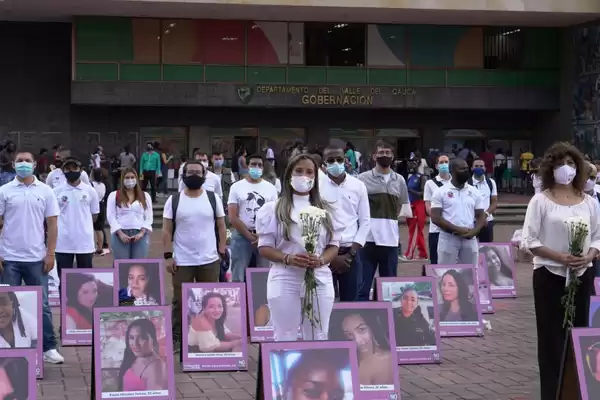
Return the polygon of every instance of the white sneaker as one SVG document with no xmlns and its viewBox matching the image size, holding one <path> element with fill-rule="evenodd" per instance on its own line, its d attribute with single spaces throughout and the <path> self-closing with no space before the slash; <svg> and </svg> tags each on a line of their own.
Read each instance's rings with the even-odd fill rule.
<svg viewBox="0 0 600 400">
<path fill-rule="evenodd" d="M 55 349 L 53 349 L 47 351 L 43 353 L 43 360 L 46 362 L 54 364 L 60 364 L 64 363 L 64 359 L 62 355 Z"/>
</svg>

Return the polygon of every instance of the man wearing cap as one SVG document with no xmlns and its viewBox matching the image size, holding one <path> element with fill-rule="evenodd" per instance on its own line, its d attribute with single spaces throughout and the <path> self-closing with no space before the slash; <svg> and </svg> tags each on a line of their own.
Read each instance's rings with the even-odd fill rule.
<svg viewBox="0 0 600 400">
<path fill-rule="evenodd" d="M 46 179 L 46 184 L 52 188 L 60 186 L 66 182 L 66 178 L 62 168 L 60 167 L 69 160 L 77 160 L 72 157 L 68 157 L 61 160 L 56 160 L 55 163 L 56 168 L 49 173 Z M 90 185 L 89 175 L 85 171 L 81 171 L 81 176 L 80 178 L 83 183 Z"/>
</svg>

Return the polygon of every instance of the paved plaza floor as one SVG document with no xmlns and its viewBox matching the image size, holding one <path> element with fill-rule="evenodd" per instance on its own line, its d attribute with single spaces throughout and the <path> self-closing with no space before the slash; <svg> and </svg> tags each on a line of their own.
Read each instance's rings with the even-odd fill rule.
<svg viewBox="0 0 600 400">
<path fill-rule="evenodd" d="M 486 331 L 484 338 L 464 338 L 442 339 L 442 354 L 443 362 L 439 365 L 400 366 L 402 398 L 406 400 L 534 400 L 539 398 L 539 388 L 536 349 L 535 320 L 531 281 L 532 265 L 520 263 L 517 275 L 518 299 L 494 300 L 496 314 L 485 317 L 491 321 L 492 331 Z M 249 372 L 218 373 L 181 373 L 177 366 L 175 373 L 177 399 L 203 400 L 250 399 L 255 398 L 257 363 L 257 346 L 250 346 L 250 357 Z M 38 397 L 44 400 L 85 400 L 90 398 L 91 368 L 91 347 L 65 347 L 60 349 L 66 360 L 63 365 L 46 365 L 45 378 L 38 382 Z M 398 274 L 406 276 L 420 276 L 421 266 L 417 264 L 404 263 L 399 265 Z M 496 241 L 508 241 L 517 226 L 496 226 L 495 231 Z M 162 258 L 162 248 L 160 244 L 160 232 L 155 232 L 152 237 L 151 258 Z M 111 266 L 112 256 L 95 257 L 95 267 Z M 55 327 L 59 326 L 59 309 L 54 309 Z M 167 277 L 167 299 L 171 296 L 169 273 Z M 407 239 L 407 229 L 403 227 L 402 238 Z"/>
</svg>

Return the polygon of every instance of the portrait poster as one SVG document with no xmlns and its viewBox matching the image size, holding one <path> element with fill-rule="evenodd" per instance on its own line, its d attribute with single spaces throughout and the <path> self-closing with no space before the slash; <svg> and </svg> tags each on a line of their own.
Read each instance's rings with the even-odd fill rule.
<svg viewBox="0 0 600 400">
<path fill-rule="evenodd" d="M 84 268 L 78 269 L 63 269 L 61 280 L 61 297 L 63 301 L 61 305 L 61 341 L 63 346 L 76 345 L 91 345 L 93 338 L 92 332 L 93 322 L 93 308 L 98 307 L 111 307 L 119 305 L 114 298 L 116 269 Z"/>
<path fill-rule="evenodd" d="M 377 291 L 377 301 L 391 302 L 394 325 L 397 360 L 398 364 L 416 364 L 437 363 L 441 362 L 440 348 L 441 344 L 439 325 L 439 310 L 438 295 L 435 277 L 404 277 L 376 278 Z"/>
<path fill-rule="evenodd" d="M 251 343 L 256 343 L 273 341 L 274 337 L 273 327 L 270 315 L 270 311 L 267 300 L 267 283 L 269 268 L 247 268 L 246 273 L 247 299 L 248 309 L 249 331 Z"/>
<path fill-rule="evenodd" d="M 248 370 L 248 340 L 246 313 L 246 295 L 244 283 L 184 283 L 182 287 L 182 371 L 217 371 Z"/>
<path fill-rule="evenodd" d="M 575 328 L 571 330 L 572 343 L 575 355 L 575 361 L 580 391 L 581 400 L 595 400 L 600 398 L 600 328 Z"/>
<path fill-rule="evenodd" d="M 60 280 L 57 271 L 56 262 L 54 267 L 48 274 L 48 302 L 51 307 L 56 307 L 60 306 L 60 290 L 59 292 Z"/>
<path fill-rule="evenodd" d="M 328 340 L 337 342 L 346 340 L 356 342 L 361 397 L 366 400 L 386 400 L 394 397 L 398 398 L 401 394 L 396 351 L 394 324 L 392 313 L 392 305 L 387 302 L 345 302 L 335 303 L 330 319 L 329 327 Z"/>
<path fill-rule="evenodd" d="M 0 286 L 0 332 L 10 332 L 13 339 L 7 338 L 1 333 L 0 334 L 0 350 L 33 349 L 36 354 L 34 369 L 36 375 L 39 379 L 43 378 L 44 363 L 43 362 L 43 344 L 42 303 L 42 286 Z"/>
<path fill-rule="evenodd" d="M 595 294 L 600 296 L 600 277 L 598 277 L 594 279 L 594 282 Z"/>
<path fill-rule="evenodd" d="M 314 388 L 315 393 L 311 398 L 320 398 L 326 393 L 328 399 L 358 400 L 362 398 L 358 376 L 359 375 L 356 344 L 352 341 L 331 342 L 327 341 L 301 341 L 297 342 L 273 342 L 261 344 L 261 355 L 262 386 L 265 400 L 294 399 L 309 398 L 305 395 L 307 384 Z"/>
<path fill-rule="evenodd" d="M 170 400 L 177 397 L 174 380 L 174 355 L 173 351 L 171 311 L 169 306 L 123 306 L 119 307 L 94 308 L 94 337 L 93 346 L 95 399 L 139 399 Z"/>
<path fill-rule="evenodd" d="M 479 294 L 479 303 L 483 314 L 491 314 L 495 312 L 493 305 L 491 286 L 489 283 L 487 268 L 485 262 L 485 258 L 481 253 L 479 256 L 479 262 L 477 266 L 477 275 Z"/>
<path fill-rule="evenodd" d="M 37 400 L 36 366 L 37 352 L 33 349 L 16 349 L 10 350 L 4 349 L 0 349 L 0 399 L 33 400 Z"/>
<path fill-rule="evenodd" d="M 479 304 L 479 295 L 475 265 L 428 265 L 426 268 L 428 276 L 436 277 L 436 289 L 438 293 L 439 315 L 439 324 L 440 336 L 444 337 L 457 336 L 483 336 L 484 332 L 481 312 Z"/>
<path fill-rule="evenodd" d="M 114 296 L 118 305 L 119 299 L 124 297 L 133 298 L 134 305 L 139 306 L 147 306 L 166 305 L 164 289 L 164 273 L 163 260 L 157 259 L 133 259 L 129 260 L 115 260 L 115 268 L 117 272 Z"/>
<path fill-rule="evenodd" d="M 600 328 L 600 296 L 591 296 L 590 301 L 589 319 L 589 323 L 588 327 L 593 328 Z"/>
<path fill-rule="evenodd" d="M 513 298 L 517 296 L 516 287 L 516 267 L 513 254 L 513 246 L 509 243 L 481 243 L 479 247 L 480 258 L 480 262 L 484 263 L 483 267 L 487 269 L 488 281 L 490 285 L 493 298 Z"/>
</svg>

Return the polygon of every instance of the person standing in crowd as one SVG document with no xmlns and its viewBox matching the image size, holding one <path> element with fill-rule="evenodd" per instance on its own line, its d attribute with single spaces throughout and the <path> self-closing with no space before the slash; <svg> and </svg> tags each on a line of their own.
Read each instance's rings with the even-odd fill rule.
<svg viewBox="0 0 600 400">
<path fill-rule="evenodd" d="M 530 178 L 534 189 L 534 194 L 540 193 L 542 190 L 542 182 L 541 178 L 539 174 L 539 170 L 543 160 L 539 157 L 534 159 L 530 162 L 530 170 L 531 174 Z"/>
<path fill-rule="evenodd" d="M 480 159 L 475 159 L 472 168 L 473 175 L 469 183 L 472 186 L 479 190 L 485 211 L 486 217 L 486 224 L 480 231 L 477 238 L 480 243 L 493 242 L 494 240 L 494 218 L 493 214 L 496 210 L 498 203 L 498 195 L 496 181 L 486 176 L 486 170 L 484 161 Z"/>
<path fill-rule="evenodd" d="M 273 150 L 269 145 L 267 140 L 263 140 L 261 149 L 263 154 L 262 155 L 266 161 L 270 162 L 274 169 L 275 167 L 275 155 Z"/>
<path fill-rule="evenodd" d="M 206 172 L 205 177 L 203 185 L 203 189 L 213 192 L 221 198 L 223 197 L 223 191 L 221 183 L 221 178 L 217 175 L 209 170 L 209 161 L 208 154 L 204 152 L 200 151 L 196 151 L 194 155 L 194 159 L 202 164 Z M 184 190 L 185 185 L 182 179 L 180 182 L 180 191 Z"/>
<path fill-rule="evenodd" d="M 269 262 L 258 255 L 256 227 L 256 214 L 265 204 L 277 200 L 277 190 L 273 184 L 263 179 L 264 160 L 261 155 L 251 155 L 248 160 L 249 164 L 249 171 L 248 176 L 232 185 L 228 200 L 228 214 L 230 223 L 235 230 L 231 238 L 231 258 L 232 280 L 236 282 L 245 282 L 246 272 L 253 255 L 256 257 L 256 267 L 269 267 Z"/>
<path fill-rule="evenodd" d="M 426 245 L 425 247 L 424 229 L 427 218 L 425 204 L 423 199 L 424 189 L 427 179 L 425 175 L 419 172 L 419 159 L 415 155 L 415 159 L 408 162 L 408 171 L 409 173 L 407 185 L 409 198 L 413 217 L 407 219 L 409 230 L 409 238 L 406 252 L 403 257 L 403 260 L 406 261 L 414 259 L 415 249 L 419 254 L 418 261 L 428 260 Z"/>
<path fill-rule="evenodd" d="M 120 153 L 119 158 L 119 164 L 121 169 L 130 168 L 134 168 L 135 164 L 137 160 L 134 154 L 131 153 L 130 149 L 130 145 L 125 145 L 122 152 Z"/>
<path fill-rule="evenodd" d="M 101 162 L 102 164 L 102 154 L 103 150 L 102 146 L 98 146 L 94 152 L 91 156 L 91 169 L 101 168 L 102 167 Z"/>
<path fill-rule="evenodd" d="M 92 170 L 92 179 L 91 184 L 97 194 L 99 202 L 99 207 L 100 207 L 98 215 L 94 222 L 94 232 L 96 248 L 95 254 L 99 255 L 103 255 L 110 253 L 108 246 L 107 236 L 105 232 L 105 226 L 107 221 L 106 216 L 106 206 L 109 193 L 106 186 L 106 177 L 101 168 Z"/>
<path fill-rule="evenodd" d="M 431 216 L 432 222 L 439 226 L 441 230 L 439 235 L 437 251 L 439 264 L 446 265 L 462 264 L 477 265 L 479 256 L 477 236 L 486 223 L 485 205 L 478 189 L 467 184 L 470 174 L 467 162 L 461 158 L 455 158 L 451 165 L 452 177 L 449 183 L 437 189 L 434 193 L 431 200 Z"/>
<path fill-rule="evenodd" d="M 327 147 L 324 152 L 324 157 L 327 170 L 327 175 L 319 180 L 320 195 L 332 208 L 332 218 L 335 226 L 344 227 L 341 232 L 340 243 L 337 256 L 331 261 L 330 268 L 333 273 L 333 281 L 338 290 L 340 301 L 358 301 L 360 285 L 362 278 L 362 266 L 358 252 L 365 244 L 370 227 L 370 214 L 368 194 L 364 183 L 346 173 L 344 164 L 345 158 L 344 150 L 337 147 Z"/>
<path fill-rule="evenodd" d="M 530 163 L 534 158 L 534 154 L 530 152 L 528 148 L 526 147 L 521 149 L 520 160 L 520 186 L 524 194 L 528 186 L 530 171 Z"/>
<path fill-rule="evenodd" d="M 594 268 L 590 268 L 600 249 L 600 216 L 597 200 L 583 193 L 587 174 L 587 166 L 581 153 L 572 145 L 564 142 L 555 144 L 546 151 L 540 170 L 543 191 L 533 196 L 528 205 L 522 232 L 521 248 L 532 253 L 534 257 L 533 285 L 538 345 L 538 357 L 542 400 L 553 400 L 557 398 L 566 335 L 568 331 L 563 326 L 565 311 L 562 298 L 565 294 L 566 277 L 570 270 L 576 273 L 580 281 L 575 298 L 575 316 L 573 321 L 574 327 L 587 327 L 590 304 L 590 297 L 594 292 Z M 571 255 L 569 251 L 570 236 L 566 222 L 571 217 L 582 218 L 589 227 L 588 237 L 584 240 L 584 250 L 582 256 Z"/>
<path fill-rule="evenodd" d="M 417 168 L 416 173 L 422 175 L 427 175 L 427 170 L 428 172 L 429 167 L 426 160 L 422 157 L 421 153 L 417 150 L 412 158 L 412 159 L 416 164 Z"/>
<path fill-rule="evenodd" d="M 107 219 L 110 227 L 111 235 L 110 246 L 115 259 L 142 259 L 147 257 L 152 229 L 153 219 L 153 210 L 150 195 L 142 190 L 135 169 L 131 168 L 124 168 L 121 174 L 121 181 L 118 189 L 110 193 L 107 199 Z"/>
<path fill-rule="evenodd" d="M 140 177 L 143 179 L 141 187 L 144 192 L 150 184 L 151 197 L 152 203 L 156 202 L 156 189 L 157 179 L 161 172 L 161 163 L 159 154 L 155 150 L 154 145 L 149 141 L 146 146 L 146 152 L 143 153 L 140 162 Z"/>
<path fill-rule="evenodd" d="M 450 160 L 448 156 L 444 154 L 438 154 L 435 162 L 438 173 L 434 178 L 427 181 L 425 185 L 423 197 L 427 215 L 431 216 L 431 201 L 436 190 L 441 187 L 447 184 L 451 181 L 450 168 Z M 428 240 L 430 264 L 438 264 L 437 250 L 440 228 L 430 220 Z"/>
<path fill-rule="evenodd" d="M 205 282 L 219 282 L 221 258 L 227 256 L 225 214 L 222 201 L 218 195 L 203 188 L 205 181 L 207 170 L 202 162 L 195 160 L 186 162 L 183 171 L 184 190 L 169 197 L 165 205 L 163 215 L 163 243 L 165 264 L 168 272 L 172 274 L 172 282 L 173 296 L 172 304 L 173 312 L 173 339 L 176 344 L 176 349 L 181 341 L 181 309 L 182 283 Z"/>
<path fill-rule="evenodd" d="M 15 179 L 14 161 L 15 143 L 9 140 L 6 143 L 4 147 L 0 153 L 0 185 L 4 185 L 9 182 Z"/>
<path fill-rule="evenodd" d="M 363 279 L 359 293 L 359 301 L 365 301 L 369 300 L 370 291 L 377 268 L 381 277 L 397 277 L 399 232 L 398 219 L 404 205 L 408 206 L 409 201 L 407 187 L 405 179 L 391 169 L 394 156 L 394 148 L 389 144 L 380 140 L 376 145 L 375 157 L 376 165 L 374 169 L 360 174 L 358 178 L 365 184 L 369 199 L 371 220 L 370 221 L 370 231 L 367 237 L 365 246 L 358 252 L 363 268 Z"/>
<path fill-rule="evenodd" d="M 246 177 L 248 173 L 247 156 L 248 155 L 247 151 L 244 146 L 242 146 L 239 151 L 237 159 L 238 167 L 238 180 L 242 180 Z"/>
<path fill-rule="evenodd" d="M 161 176 L 160 183 L 158 186 L 159 190 L 162 190 L 161 196 L 166 197 L 168 194 L 168 177 L 169 163 L 173 160 L 173 155 L 170 154 L 166 148 L 163 144 L 160 148 L 161 168 Z"/>
<path fill-rule="evenodd" d="M 594 164 L 590 162 L 586 162 L 588 166 L 588 178 L 585 183 L 584 192 L 594 198 L 597 198 L 596 186 L 597 170 Z"/>
<path fill-rule="evenodd" d="M 51 171 L 46 178 L 46 184 L 53 189 L 62 185 L 67 182 L 65 175 L 62 168 L 63 163 L 72 160 L 77 160 L 72 157 L 67 157 L 56 160 L 54 164 L 56 168 Z M 83 183 L 90 185 L 89 175 L 82 169 L 80 178 Z"/>
<path fill-rule="evenodd" d="M 278 200 L 268 203 L 257 213 L 256 222 L 260 255 L 272 262 L 267 283 L 267 299 L 273 325 L 275 341 L 297 341 L 298 327 L 302 326 L 304 340 L 327 340 L 329 322 L 334 302 L 334 293 L 332 273 L 328 266 L 338 253 L 339 229 L 335 233 L 331 215 L 327 215 L 322 225 L 314 254 L 307 254 L 301 234 L 300 213 L 309 207 L 313 207 L 328 210 L 326 203 L 321 199 L 317 174 L 319 167 L 312 156 L 304 153 L 291 158 L 284 174 L 282 193 Z M 306 268 L 314 268 L 315 278 L 318 283 L 314 300 L 316 317 L 319 322 L 314 327 L 306 316 L 303 321 L 301 311 L 301 303 L 304 292 L 304 278 Z"/>
<path fill-rule="evenodd" d="M 270 183 L 274 185 L 276 189 L 278 196 L 281 192 L 281 182 L 276 173 L 273 167 L 270 163 L 266 163 L 264 164 L 263 175 L 263 179 Z"/>
<path fill-rule="evenodd" d="M 58 202 L 52 190 L 34 176 L 35 162 L 33 154 L 29 152 L 16 152 L 14 165 L 16 178 L 0 188 L 0 224 L 2 228 L 1 261 L 0 277 L 1 283 L 20 287 L 23 281 L 26 286 L 41 286 L 42 290 L 43 356 L 44 361 L 55 364 L 62 364 L 65 360 L 56 349 L 57 345 L 52 318 L 52 313 L 48 301 L 48 272 L 54 268 L 57 239 L 57 218 L 60 213 Z M 44 221 L 47 227 L 47 240 L 45 234 Z"/>
<path fill-rule="evenodd" d="M 49 158 L 47 154 L 48 150 L 44 148 L 41 148 L 37 159 L 35 175 L 42 181 L 44 182 L 49 171 L 50 162 Z"/>
<path fill-rule="evenodd" d="M 353 142 L 348 141 L 346 144 L 345 152 L 345 156 L 348 160 L 350 165 L 350 169 L 346 172 L 358 171 L 358 159 L 357 161 L 355 146 L 351 143 Z"/>
<path fill-rule="evenodd" d="M 221 151 L 213 151 L 211 158 L 212 168 L 208 170 L 213 173 L 219 178 L 222 192 L 223 194 L 223 201 L 225 207 L 225 203 L 229 197 L 231 187 L 236 180 L 236 179 L 230 168 L 224 167 L 224 157 Z"/>
<path fill-rule="evenodd" d="M 94 223 L 99 213 L 99 202 L 98 195 L 93 187 L 81 181 L 81 163 L 73 158 L 63 162 L 62 168 L 66 178 L 66 183 L 54 189 L 54 193 L 58 201 L 60 212 L 58 219 L 58 236 L 56 248 L 56 259 L 57 271 L 59 278 L 63 268 L 73 268 L 76 259 L 78 268 L 91 268 L 93 264 L 93 257 L 95 249 L 94 238 Z"/>
<path fill-rule="evenodd" d="M 479 158 L 483 161 L 486 174 L 487 177 L 490 178 L 493 176 L 494 168 L 494 154 L 490 151 L 489 147 L 484 145 L 483 147 L 483 151 L 479 154 Z"/>
<path fill-rule="evenodd" d="M 504 171 L 506 168 L 506 158 L 503 153 L 502 149 L 498 149 L 494 158 L 494 175 L 495 181 L 501 185 L 502 189 L 507 189 L 503 181 Z"/>
</svg>

